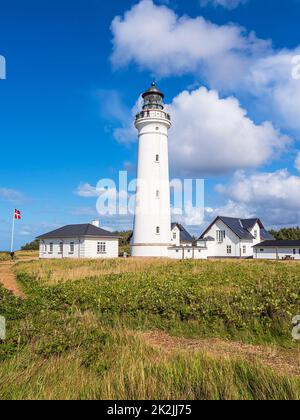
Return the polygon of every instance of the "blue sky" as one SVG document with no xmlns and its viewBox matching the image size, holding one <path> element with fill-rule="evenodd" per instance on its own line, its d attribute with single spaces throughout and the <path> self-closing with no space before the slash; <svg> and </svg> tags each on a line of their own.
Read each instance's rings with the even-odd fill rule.
<svg viewBox="0 0 300 420">
<path fill-rule="evenodd" d="M 164 92 L 174 119 L 174 130 L 170 139 L 171 172 L 174 177 L 204 177 L 206 181 L 206 222 L 217 213 L 245 216 L 256 214 L 264 219 L 268 226 L 295 225 L 299 223 L 300 205 L 300 160 L 298 155 L 300 132 L 299 98 L 300 81 L 292 78 L 292 59 L 300 54 L 299 26 L 300 4 L 299 0 L 252 0 L 244 1 L 208 0 L 173 1 L 85 0 L 0 0 L 0 55 L 5 57 L 7 65 L 7 80 L 0 80 L 0 250 L 8 249 L 12 212 L 15 207 L 22 211 L 23 219 L 17 224 L 16 239 L 17 248 L 37 235 L 63 224 L 89 222 L 95 215 L 96 196 L 87 192 L 87 183 L 91 188 L 102 178 L 116 179 L 119 170 L 131 167 L 130 177 L 134 177 L 136 146 L 131 126 L 132 110 L 141 92 L 155 79 Z M 130 226 L 130 220 L 104 218 L 101 224 L 111 229 Z M 193 231 L 202 230 L 189 219 L 184 221 Z M 186 145 L 186 152 L 181 153 L 182 144 Z"/>
</svg>

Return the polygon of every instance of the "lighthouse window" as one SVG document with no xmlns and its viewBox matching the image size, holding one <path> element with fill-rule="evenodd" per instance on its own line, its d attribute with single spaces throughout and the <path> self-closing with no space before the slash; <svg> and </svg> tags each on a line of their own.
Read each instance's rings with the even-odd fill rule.
<svg viewBox="0 0 300 420">
<path fill-rule="evenodd" d="M 156 230 L 156 234 L 159 235 L 160 233 L 160 227 L 157 227 Z"/>
<path fill-rule="evenodd" d="M 159 127 L 156 127 L 156 131 L 159 131 Z"/>
<path fill-rule="evenodd" d="M 159 163 L 159 155 L 156 155 L 156 163 Z"/>
<path fill-rule="evenodd" d="M 156 192 L 156 198 L 160 199 L 158 198 L 160 198 L 160 193 L 158 189 Z"/>
</svg>

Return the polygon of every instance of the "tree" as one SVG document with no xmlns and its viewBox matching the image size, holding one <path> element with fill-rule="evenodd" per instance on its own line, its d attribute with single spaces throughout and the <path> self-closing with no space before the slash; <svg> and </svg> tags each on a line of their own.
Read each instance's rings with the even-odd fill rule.
<svg viewBox="0 0 300 420">
<path fill-rule="evenodd" d="M 35 240 L 30 243 L 28 243 L 22 247 L 21 248 L 22 251 L 35 251 L 39 250 L 39 240 Z"/>
<path fill-rule="evenodd" d="M 291 228 L 283 228 L 279 230 L 271 230 L 270 233 L 278 240 L 300 240 L 300 227 L 295 227 Z"/>
</svg>

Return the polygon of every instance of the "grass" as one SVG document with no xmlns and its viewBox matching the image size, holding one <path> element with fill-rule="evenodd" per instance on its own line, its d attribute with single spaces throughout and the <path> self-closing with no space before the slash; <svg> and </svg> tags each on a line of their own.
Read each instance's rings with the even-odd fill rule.
<svg viewBox="0 0 300 420">
<path fill-rule="evenodd" d="M 300 311 L 300 265 L 291 263 L 244 261 L 197 261 L 173 262 L 162 260 L 119 260 L 109 261 L 34 261 L 17 263 L 15 270 L 27 296 L 27 300 L 20 300 L 0 288 L 0 314 L 6 316 L 8 323 L 8 338 L 0 347 L 0 399 L 243 399 L 300 399 L 300 378 L 288 372 L 274 370 L 257 360 L 229 354 L 216 356 L 196 348 L 188 351 L 182 347 L 170 349 L 163 343 L 158 347 L 145 338 L 145 331 L 158 329 L 180 337 L 216 338 L 260 345 L 266 348 L 281 348 L 285 355 L 298 353 L 299 345 L 291 340 L 291 318 Z"/>
<path fill-rule="evenodd" d="M 0 262 L 7 261 L 9 261 L 11 259 L 10 256 L 8 252 L 0 252 Z"/>
</svg>

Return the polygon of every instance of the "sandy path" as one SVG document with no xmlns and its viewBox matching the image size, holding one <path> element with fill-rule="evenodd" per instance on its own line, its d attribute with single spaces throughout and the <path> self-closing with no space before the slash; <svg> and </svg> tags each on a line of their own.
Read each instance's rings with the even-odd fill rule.
<svg viewBox="0 0 300 420">
<path fill-rule="evenodd" d="M 251 362 L 260 363 L 278 372 L 291 375 L 300 376 L 300 351 L 296 349 L 290 350 L 285 350 L 270 346 L 259 346 L 249 345 L 237 342 L 225 341 L 218 339 L 188 339 L 172 337 L 161 331 L 150 332 L 144 333 L 143 336 L 147 343 L 158 346 L 167 352 L 178 351 L 199 351 L 215 358 L 233 358 L 246 360 Z"/>
<path fill-rule="evenodd" d="M 0 265 L 0 283 L 7 289 L 13 293 L 17 296 L 22 297 L 24 297 L 24 295 L 20 288 L 18 284 L 15 276 L 12 270 L 12 268 L 14 264 L 13 262 L 1 262 Z"/>
</svg>

